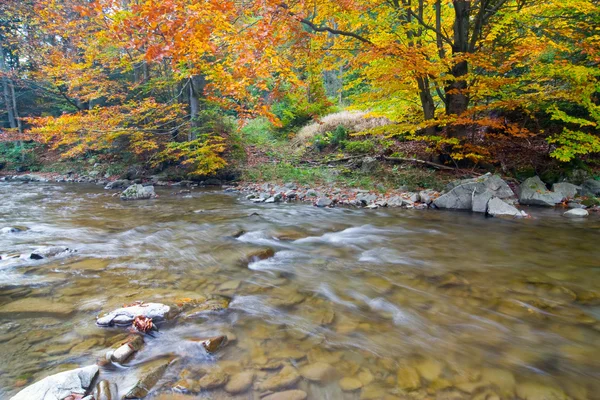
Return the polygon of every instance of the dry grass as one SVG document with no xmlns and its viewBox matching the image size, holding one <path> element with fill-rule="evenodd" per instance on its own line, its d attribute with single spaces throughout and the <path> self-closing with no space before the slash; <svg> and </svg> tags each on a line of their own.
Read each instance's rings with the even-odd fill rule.
<svg viewBox="0 0 600 400">
<path fill-rule="evenodd" d="M 387 118 L 367 117 L 367 113 L 359 111 L 342 111 L 332 114 L 330 114 L 302 128 L 296 136 L 294 142 L 298 144 L 304 143 L 310 140 L 314 137 L 336 129 L 340 125 L 347 129 L 351 133 L 361 132 L 373 128 L 393 123 Z"/>
</svg>

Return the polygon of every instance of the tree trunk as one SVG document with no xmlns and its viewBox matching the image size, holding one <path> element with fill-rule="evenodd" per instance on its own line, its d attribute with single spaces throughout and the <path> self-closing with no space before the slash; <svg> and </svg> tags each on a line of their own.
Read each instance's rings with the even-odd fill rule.
<svg viewBox="0 0 600 400">
<path fill-rule="evenodd" d="M 17 128 L 17 123 L 15 117 L 13 106 L 13 101 L 11 97 L 10 86 L 9 80 L 7 76 L 8 70 L 6 63 L 4 48 L 0 45 L 0 72 L 2 75 L 3 97 L 8 117 L 8 121 L 10 128 L 14 129 Z"/>
<path fill-rule="evenodd" d="M 200 98 L 203 94 L 206 83 L 205 77 L 202 75 L 196 75 L 189 79 L 188 85 L 189 87 L 190 117 L 191 125 L 190 133 L 188 136 L 188 140 L 191 141 L 197 139 L 198 128 L 200 127 L 198 119 L 199 114 L 200 110 Z"/>
<path fill-rule="evenodd" d="M 445 87 L 446 97 L 446 111 L 448 115 L 453 115 L 460 116 L 467 110 L 469 102 L 467 90 L 468 86 L 466 79 L 468 72 L 468 61 L 459 59 L 468 52 L 469 44 L 469 27 L 470 1 L 466 0 L 453 0 L 455 14 L 452 53 L 453 58 L 459 58 L 458 62 L 455 61 L 451 69 L 451 73 L 454 79 Z M 451 137 L 460 137 L 465 136 L 466 132 L 464 127 L 454 125 L 448 130 Z"/>
<path fill-rule="evenodd" d="M 417 78 L 418 84 L 420 99 L 425 122 L 426 121 L 434 119 L 435 115 L 435 105 L 429 86 L 429 79 L 425 77 L 426 78 Z M 435 134 L 435 126 L 427 127 L 425 131 L 427 135 L 431 135 Z"/>
</svg>

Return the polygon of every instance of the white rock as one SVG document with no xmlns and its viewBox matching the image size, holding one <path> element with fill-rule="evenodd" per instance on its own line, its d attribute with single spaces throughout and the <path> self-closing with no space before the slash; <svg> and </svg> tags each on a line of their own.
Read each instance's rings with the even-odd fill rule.
<svg viewBox="0 0 600 400">
<path fill-rule="evenodd" d="M 73 394 L 85 394 L 98 373 L 99 368 L 96 364 L 90 366 L 63 372 L 45 378 L 27 387 L 11 398 L 11 400 L 62 400 Z"/>
<path fill-rule="evenodd" d="M 155 322 L 164 319 L 170 310 L 169 306 L 159 303 L 142 303 L 140 304 L 117 309 L 101 317 L 97 318 L 97 324 L 101 326 L 118 325 L 127 325 L 133 322 L 136 316 L 143 316 L 147 318 L 152 318 Z"/>
<path fill-rule="evenodd" d="M 587 217 L 589 214 L 587 210 L 579 208 L 575 208 L 568 211 L 563 214 L 563 216 L 576 218 Z"/>
</svg>

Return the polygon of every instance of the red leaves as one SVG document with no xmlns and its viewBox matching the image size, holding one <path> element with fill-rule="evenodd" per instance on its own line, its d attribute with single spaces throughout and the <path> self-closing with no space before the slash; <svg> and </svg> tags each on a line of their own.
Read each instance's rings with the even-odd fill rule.
<svg viewBox="0 0 600 400">
<path fill-rule="evenodd" d="M 146 333 L 152 330 L 154 327 L 153 323 L 151 318 L 149 318 L 142 316 L 137 316 L 134 320 L 132 325 L 133 329 L 134 329 L 139 332 Z"/>
</svg>

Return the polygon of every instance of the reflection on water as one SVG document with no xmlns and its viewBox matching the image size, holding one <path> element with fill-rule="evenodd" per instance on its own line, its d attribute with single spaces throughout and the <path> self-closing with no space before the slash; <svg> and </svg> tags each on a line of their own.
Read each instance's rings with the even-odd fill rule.
<svg viewBox="0 0 600 400">
<path fill-rule="evenodd" d="M 123 202 L 99 188 L 82 186 L 1 184 L 0 189 L 0 226 L 27 227 L 27 231 L 0 235 L 0 254 L 26 254 L 39 247 L 61 245 L 78 251 L 74 254 L 46 260 L 30 260 L 23 257 L 0 260 L 0 398 L 7 398 L 21 386 L 57 372 L 93 363 L 128 333 L 124 328 L 102 329 L 94 324 L 99 312 L 138 300 L 175 304 L 183 299 L 220 295 L 232 299 L 228 310 L 182 316 L 165 324 L 128 365 L 103 373 L 122 387 L 132 386 L 139 366 L 166 355 L 178 358 L 158 385 L 159 392 L 171 393 L 184 376 L 194 392 L 194 373 L 224 381 L 241 370 L 254 371 L 254 391 L 232 397 L 221 388 L 201 391 L 201 396 L 212 398 L 248 398 L 272 390 L 273 376 L 284 379 L 290 365 L 305 377 L 317 374 L 306 367 L 319 362 L 333 366 L 334 378 L 301 379 L 286 385 L 306 391 L 311 399 L 405 398 L 482 399 L 518 398 L 529 399 L 600 399 L 600 252 L 599 220 L 571 221 L 550 210 L 538 211 L 540 218 L 529 220 L 502 220 L 461 213 L 397 210 L 318 209 L 305 205 L 255 205 L 223 192 L 197 191 L 183 198 L 165 190 L 156 201 Z M 234 340 L 215 355 L 208 355 L 196 340 L 226 333 Z M 5 306 L 26 299 L 24 313 Z"/>
</svg>

